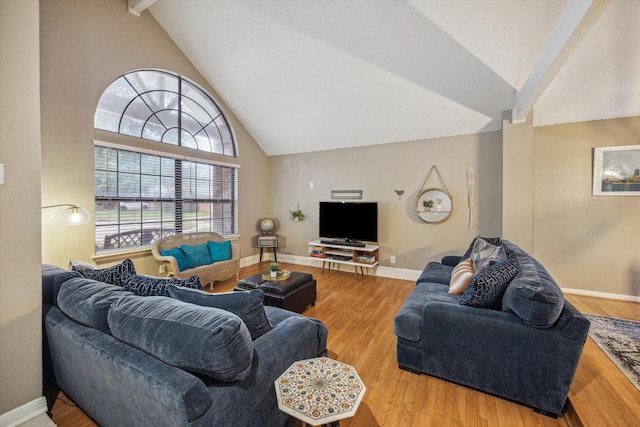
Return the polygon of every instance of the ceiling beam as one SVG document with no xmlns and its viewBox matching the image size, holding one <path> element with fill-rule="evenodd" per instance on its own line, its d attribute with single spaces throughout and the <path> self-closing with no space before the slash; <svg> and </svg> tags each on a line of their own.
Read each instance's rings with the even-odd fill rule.
<svg viewBox="0 0 640 427">
<path fill-rule="evenodd" d="M 511 123 L 524 123 L 528 114 L 579 44 L 610 3 L 610 0 L 569 0 L 565 6 L 557 22 L 545 44 L 522 88 L 515 96 L 512 112 Z"/>
<path fill-rule="evenodd" d="M 139 17 L 141 13 L 156 2 L 158 0 L 128 0 L 128 12 L 135 16 Z"/>
</svg>

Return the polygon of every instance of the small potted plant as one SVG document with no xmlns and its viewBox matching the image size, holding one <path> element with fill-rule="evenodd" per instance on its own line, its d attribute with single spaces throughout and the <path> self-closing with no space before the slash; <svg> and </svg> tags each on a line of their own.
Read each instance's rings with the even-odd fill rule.
<svg viewBox="0 0 640 427">
<path fill-rule="evenodd" d="M 425 209 L 425 211 L 429 211 L 434 205 L 434 204 L 433 200 L 424 200 L 423 203 L 423 205 Z"/>
<path fill-rule="evenodd" d="M 277 262 L 273 262 L 269 264 L 270 276 L 273 278 L 277 277 L 278 271 L 279 273 L 279 265 Z"/>
<path fill-rule="evenodd" d="M 296 210 L 289 210 L 289 211 L 291 215 L 291 219 L 296 222 L 303 222 L 306 218 L 304 214 L 300 209 L 299 206 L 299 202 Z"/>
</svg>

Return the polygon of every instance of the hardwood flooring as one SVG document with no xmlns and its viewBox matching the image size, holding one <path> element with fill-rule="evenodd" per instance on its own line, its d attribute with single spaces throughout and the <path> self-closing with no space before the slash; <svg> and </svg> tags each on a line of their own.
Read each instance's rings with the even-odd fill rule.
<svg viewBox="0 0 640 427">
<path fill-rule="evenodd" d="M 414 286 L 414 282 L 380 277 L 366 276 L 357 280 L 354 273 L 335 271 L 321 273 L 319 268 L 281 263 L 283 268 L 312 273 L 317 280 L 317 305 L 306 310 L 305 315 L 321 319 L 329 329 L 328 347 L 329 356 L 354 366 L 367 386 L 367 391 L 356 415 L 340 422 L 342 427 L 380 426 L 391 427 L 422 426 L 527 426 L 636 426 L 640 425 L 640 392 L 628 381 L 591 340 L 587 344 L 570 393 L 574 409 L 564 417 L 556 419 L 538 414 L 526 407 L 454 384 L 424 375 L 417 375 L 399 369 L 396 362 L 396 338 L 393 332 L 393 320 L 398 310 Z M 633 303 L 568 295 L 568 299 L 583 312 L 640 320 L 638 304 Z M 53 421 L 60 427 L 95 426 L 93 422 L 61 392 L 52 410 Z M 232 279 L 215 285 L 213 292 L 231 291 L 236 283 Z M 257 264 L 241 269 L 240 277 L 246 277 L 262 271 Z"/>
</svg>

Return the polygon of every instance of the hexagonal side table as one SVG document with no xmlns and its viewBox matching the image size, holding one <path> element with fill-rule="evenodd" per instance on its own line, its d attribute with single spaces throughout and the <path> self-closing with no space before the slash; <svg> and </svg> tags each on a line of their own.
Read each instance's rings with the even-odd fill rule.
<svg viewBox="0 0 640 427">
<path fill-rule="evenodd" d="M 354 415 L 364 395 L 366 388 L 353 367 L 344 363 L 324 357 L 295 361 L 275 382 L 275 386 L 278 404 L 280 410 L 310 425 L 316 426 L 331 423 Z"/>
</svg>

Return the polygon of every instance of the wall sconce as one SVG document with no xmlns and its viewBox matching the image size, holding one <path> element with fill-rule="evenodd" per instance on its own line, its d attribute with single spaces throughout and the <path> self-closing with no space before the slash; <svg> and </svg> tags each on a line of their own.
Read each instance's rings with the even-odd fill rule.
<svg viewBox="0 0 640 427">
<path fill-rule="evenodd" d="M 54 205 L 50 205 L 41 207 L 41 209 L 45 209 L 61 207 L 68 207 L 61 213 L 64 225 L 80 225 L 88 223 L 90 219 L 90 215 L 88 211 L 84 208 L 76 205 L 70 204 L 58 204 Z"/>
</svg>

